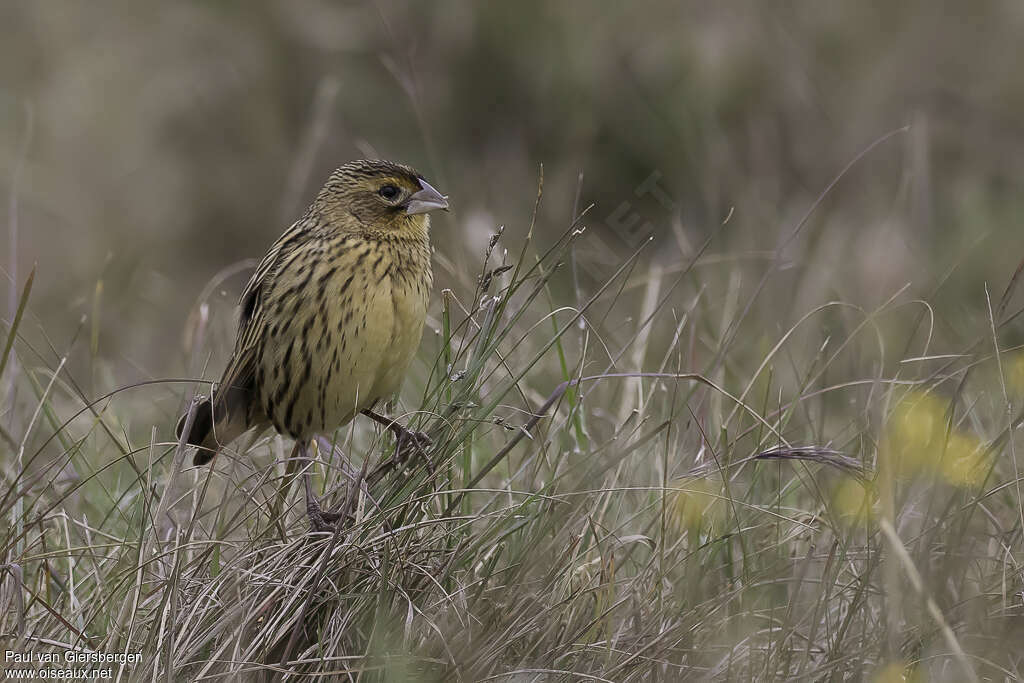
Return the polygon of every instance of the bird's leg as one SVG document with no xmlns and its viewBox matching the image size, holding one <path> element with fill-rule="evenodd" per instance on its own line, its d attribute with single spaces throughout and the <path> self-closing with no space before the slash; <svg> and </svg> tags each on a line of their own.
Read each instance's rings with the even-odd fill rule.
<svg viewBox="0 0 1024 683">
<path fill-rule="evenodd" d="M 404 462 L 414 455 L 418 456 L 424 460 L 428 470 L 432 474 L 435 469 L 432 462 L 426 452 L 432 442 L 426 433 L 407 429 L 392 419 L 377 413 L 370 409 L 364 409 L 362 413 L 392 431 L 396 438 L 396 448 L 393 458 L 396 465 Z"/>
<path fill-rule="evenodd" d="M 300 459 L 304 462 L 302 476 L 306 502 L 306 509 L 313 532 L 334 531 L 334 525 L 342 516 L 341 514 L 327 511 L 323 511 L 318 500 L 312 491 L 312 461 L 309 457 L 308 448 L 308 441 L 302 441 L 297 443 Z"/>
</svg>

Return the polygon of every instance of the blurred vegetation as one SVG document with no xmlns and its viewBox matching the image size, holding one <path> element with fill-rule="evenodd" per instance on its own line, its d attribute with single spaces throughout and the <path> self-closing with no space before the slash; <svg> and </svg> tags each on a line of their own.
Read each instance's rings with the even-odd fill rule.
<svg viewBox="0 0 1024 683">
<path fill-rule="evenodd" d="M 145 467 L 149 444 L 169 454 L 172 421 L 192 389 L 187 382 L 145 386 L 81 415 L 84 402 L 148 379 L 216 377 L 233 338 L 233 305 L 248 273 L 245 269 L 302 210 L 331 169 L 354 157 L 378 156 L 412 164 L 452 198 L 453 213 L 434 219 L 436 289 L 423 351 L 406 385 L 404 408 L 446 411 L 465 390 L 468 431 L 435 435 L 452 471 L 445 485 L 508 488 L 507 509 L 460 499 L 468 528 L 434 528 L 448 504 L 401 512 L 430 530 L 402 542 L 424 566 L 442 544 L 450 556 L 441 597 L 413 581 L 416 622 L 375 602 L 372 571 L 352 568 L 355 604 L 323 597 L 324 628 L 346 652 L 404 652 L 401 667 L 471 680 L 532 663 L 624 680 L 857 676 L 894 680 L 960 680 L 965 660 L 989 677 L 1017 677 L 1022 623 L 1020 458 L 1013 445 L 1024 378 L 1021 281 L 1012 278 L 1024 255 L 1024 84 L 1017 61 L 1024 5 L 1010 0 L 965 3 L 901 2 L 439 2 L 32 2 L 0 3 L 0 182 L 4 337 L 32 266 L 36 277 L 3 388 L 4 454 L 22 444 L 38 465 L 73 453 L 59 477 L 83 488 L 23 491 L 0 502 L 4 519 L 33 507 L 123 539 L 118 555 L 92 574 L 101 593 L 138 568 L 131 534 L 142 523 L 148 544 L 170 542 L 138 520 L 165 502 Z M 287 454 L 280 439 L 256 443 L 255 471 L 233 463 L 225 489 L 245 488 L 234 528 L 200 502 L 185 521 L 201 540 L 264 543 L 273 523 L 301 538 L 301 521 L 259 517 L 267 482 L 247 480 Z M 476 480 L 478 472 L 565 377 L 640 370 L 703 374 L 716 388 L 633 378 L 572 388 L 554 408 L 551 430 Z M 783 461 L 727 469 L 783 438 L 840 449 L 865 467 L 863 480 Z M 477 280 L 491 236 L 505 227 L 490 263 L 543 264 L 543 296 L 522 300 L 533 281 L 496 279 L 503 317 L 489 322 Z M 220 545 L 177 579 L 210 587 L 240 621 L 270 603 L 261 586 L 218 581 Z M 181 633 L 194 663 L 223 644 L 216 628 L 198 617 Z M 276 580 L 315 557 L 314 549 L 281 543 L 264 567 Z M 0 564 L 50 557 L 15 524 Z M 96 633 L 122 623 L 121 602 L 74 627 Z M 287 628 L 267 621 L 253 626 L 271 647 Z M 509 336 L 490 348 L 475 346 L 490 324 Z M 452 368 L 476 368 L 469 390 L 452 380 Z M 376 453 L 376 442 L 362 426 L 355 453 Z M 386 495 L 400 502 L 425 489 L 396 485 Z M 558 242 L 586 207 L 583 234 Z M 460 649 L 472 636 L 489 645 L 485 655 Z M 222 559 L 254 572 L 243 549 Z M 92 549 L 95 538 L 73 539 L 64 526 L 66 545 Z M 440 608 L 463 593 L 474 597 L 450 612 Z M 550 619 L 562 626 L 518 641 Z M 144 465 L 134 473 L 112 442 Z M 564 326 L 586 304 L 585 325 Z M 511 491 L 551 495 L 522 503 Z M 390 522 L 363 518 L 371 535 Z M 543 202 L 532 216 L 543 164 Z M 45 388 L 66 353 L 55 391 Z M 62 588 L 37 577 L 40 594 Z M 943 625 L 969 654 L 955 653 Z M 160 619 L 161 602 L 138 619 Z"/>
<path fill-rule="evenodd" d="M 1021 228 L 1024 198 L 1024 85 L 1012 55 L 1024 25 L 1024 10 L 1011 1 L 942 6 L 923 1 L 838 3 L 670 3 L 563 2 L 477 3 L 467 1 L 354 3 L 280 0 L 251 3 L 7 2 L 0 8 L 0 182 L 8 192 L 26 133 L 26 108 L 32 108 L 33 132 L 19 186 L 20 271 L 39 261 L 38 312 L 65 331 L 88 311 L 95 281 L 105 281 L 102 313 L 118 332 L 100 340 L 104 356 L 118 362 L 118 381 L 132 380 L 125 357 L 143 373 L 164 374 L 177 367 L 174 341 L 201 286 L 226 264 L 259 254 L 307 202 L 330 169 L 350 158 L 373 154 L 414 163 L 457 201 L 452 218 L 437 221 L 436 244 L 457 267 L 470 269 L 486 237 L 499 223 L 521 235 L 527 221 L 539 165 L 544 163 L 548 197 L 541 225 L 564 222 L 573 209 L 579 173 L 581 204 L 597 203 L 588 223 L 612 247 L 627 248 L 604 220 L 626 200 L 666 238 L 674 221 L 690 245 L 698 245 L 733 211 L 715 246 L 749 252 L 773 248 L 840 168 L 881 134 L 911 123 L 915 129 L 871 154 L 833 191 L 811 219 L 813 277 L 797 293 L 805 303 L 836 295 L 871 304 L 908 281 L 919 294 L 931 294 L 942 274 L 958 265 L 937 303 L 954 310 L 977 295 L 986 279 L 1012 269 Z M 672 212 L 632 192 L 654 171 L 679 208 Z M 318 117 L 317 90 L 337 88 Z"/>
</svg>

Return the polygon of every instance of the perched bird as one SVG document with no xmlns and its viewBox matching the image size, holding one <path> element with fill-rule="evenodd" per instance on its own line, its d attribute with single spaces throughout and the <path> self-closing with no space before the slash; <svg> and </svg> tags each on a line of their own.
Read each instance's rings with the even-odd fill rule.
<svg viewBox="0 0 1024 683">
<path fill-rule="evenodd" d="M 420 342 L 432 281 L 428 212 L 448 208 L 447 199 L 410 167 L 382 160 L 361 160 L 348 163 L 333 172 L 307 211 L 271 247 L 241 294 L 239 327 L 233 354 L 213 392 L 196 403 L 177 424 L 178 438 L 189 427 L 183 441 L 197 447 L 193 461 L 198 466 L 213 460 L 219 450 L 251 428 L 272 426 L 279 433 L 294 438 L 299 456 L 308 460 L 309 441 L 318 434 L 328 434 L 363 413 L 393 430 L 400 445 L 422 446 L 423 437 L 372 411 L 374 405 L 396 392 Z M 322 511 L 312 493 L 308 467 L 304 476 L 308 512 L 315 529 L 327 528 L 331 515 Z"/>
</svg>

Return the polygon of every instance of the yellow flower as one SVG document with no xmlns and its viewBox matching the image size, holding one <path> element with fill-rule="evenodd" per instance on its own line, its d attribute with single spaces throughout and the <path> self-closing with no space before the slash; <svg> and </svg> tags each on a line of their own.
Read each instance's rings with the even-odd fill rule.
<svg viewBox="0 0 1024 683">
<path fill-rule="evenodd" d="M 893 662 L 885 666 L 876 672 L 873 678 L 873 683 L 923 683 L 927 680 L 919 668 L 908 668 L 903 663 Z"/>
<path fill-rule="evenodd" d="M 942 462 L 941 472 L 943 476 L 949 483 L 958 486 L 967 487 L 980 486 L 987 472 L 987 460 L 984 447 L 975 437 L 961 433 L 957 433 L 950 436 Z"/>
<path fill-rule="evenodd" d="M 1024 394 L 1024 351 L 1019 351 L 1004 359 L 1004 365 L 1006 376 L 1006 380 L 1009 388 L 1019 394 Z"/>
<path fill-rule="evenodd" d="M 859 481 L 851 477 L 845 477 L 839 485 L 833 491 L 833 503 L 842 521 L 852 524 L 860 523 L 869 519 L 873 516 L 876 497 L 870 484 Z"/>
<path fill-rule="evenodd" d="M 725 499 L 721 484 L 705 478 L 688 478 L 684 477 L 673 482 L 671 486 L 674 490 L 671 510 L 674 522 L 684 529 L 704 524 L 709 525 L 722 520 L 725 515 Z"/>
<path fill-rule="evenodd" d="M 884 457 L 889 457 L 892 470 L 899 477 L 909 477 L 928 472 L 936 472 L 951 485 L 964 487 L 980 485 L 986 473 L 986 459 L 982 442 L 973 434 L 965 430 L 949 427 L 950 403 L 931 394 L 923 392 L 911 392 L 895 407 L 887 425 L 884 442 Z"/>
<path fill-rule="evenodd" d="M 931 394 L 920 392 L 911 392 L 896 406 L 888 422 L 886 434 L 889 455 L 894 472 L 899 476 L 912 476 L 937 463 L 941 450 L 941 439 L 945 436 L 948 404 Z"/>
</svg>

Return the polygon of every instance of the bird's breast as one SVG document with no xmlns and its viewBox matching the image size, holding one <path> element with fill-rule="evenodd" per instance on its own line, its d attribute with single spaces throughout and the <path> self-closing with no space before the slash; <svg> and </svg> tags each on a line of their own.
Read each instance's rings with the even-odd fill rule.
<svg viewBox="0 0 1024 683">
<path fill-rule="evenodd" d="M 261 390 L 262 402 L 268 417 L 278 430 L 300 438 L 329 432 L 349 422 L 359 411 L 396 392 L 419 345 L 428 304 L 431 281 L 429 254 L 422 249 L 408 256 L 390 246 L 371 243 L 357 246 L 334 258 L 318 263 L 312 272 L 277 278 L 282 286 L 274 306 L 279 313 L 264 346 L 262 376 L 270 379 Z M 294 283 L 316 283 L 312 288 L 297 287 Z M 302 297 L 307 305 L 294 305 Z"/>
<path fill-rule="evenodd" d="M 390 313 L 384 310 L 380 311 L 381 318 L 391 318 L 391 331 L 384 360 L 381 365 L 374 392 L 378 398 L 388 397 L 398 391 L 409 365 L 419 346 L 429 301 L 432 279 L 428 260 L 425 267 L 413 268 L 410 258 L 395 260 L 386 278 L 382 281 L 387 283 L 388 299 L 380 302 L 382 308 L 391 308 Z"/>
</svg>

